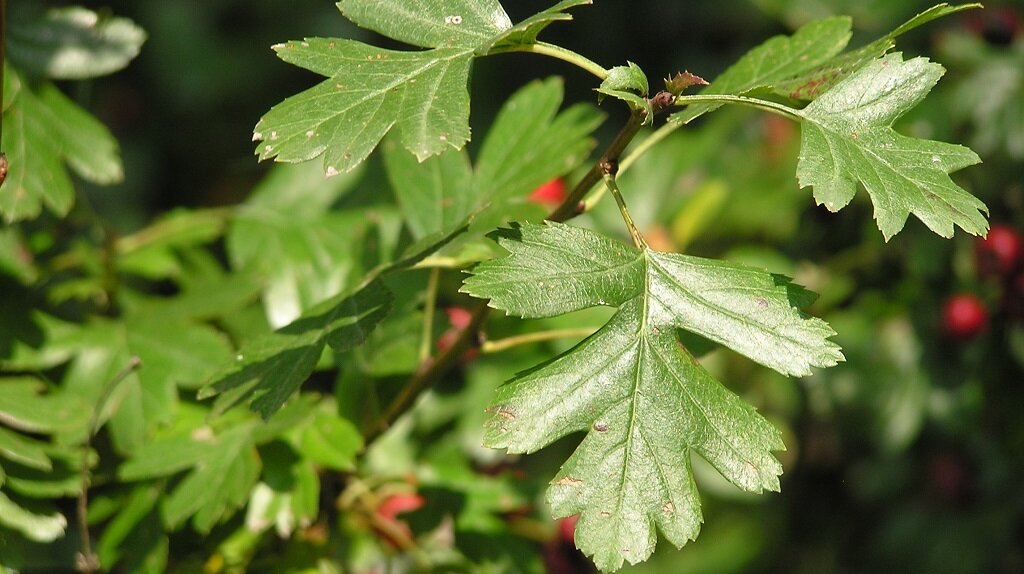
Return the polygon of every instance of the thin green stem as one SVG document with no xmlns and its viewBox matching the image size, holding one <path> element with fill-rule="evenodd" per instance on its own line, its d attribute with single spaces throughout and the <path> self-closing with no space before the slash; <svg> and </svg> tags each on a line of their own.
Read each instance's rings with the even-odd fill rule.
<svg viewBox="0 0 1024 574">
<path fill-rule="evenodd" d="M 686 105 L 700 103 L 714 103 L 743 105 L 778 114 L 798 121 L 802 118 L 798 111 L 783 105 L 774 102 L 741 96 L 719 95 L 695 95 L 691 96 L 678 96 L 675 100 L 675 105 Z M 619 174 L 623 173 L 629 170 L 636 161 L 651 149 L 685 124 L 681 122 L 668 121 L 653 132 L 625 155 L 619 166 Z M 601 201 L 607 189 L 601 188 L 586 200 L 583 211 L 590 211 Z"/>
<path fill-rule="evenodd" d="M 91 481 L 88 462 L 92 441 L 99 429 L 102 412 L 109 398 L 119 384 L 134 372 L 141 366 L 141 361 L 138 357 L 132 356 L 125 368 L 105 385 L 98 399 L 91 416 L 83 449 L 80 472 L 80 491 L 77 501 L 77 517 L 80 534 L 80 551 L 76 558 L 76 570 L 89 574 L 97 572 L 100 566 L 97 556 L 93 553 L 88 525 L 88 489 Z"/>
<path fill-rule="evenodd" d="M 535 43 L 507 45 L 497 47 L 490 50 L 487 55 L 491 55 L 507 53 L 534 53 L 559 59 L 572 64 L 588 72 L 603 81 L 608 77 L 608 71 L 597 63 L 575 52 L 559 46 L 543 42 L 533 42 Z"/>
<path fill-rule="evenodd" d="M 689 105 L 702 103 L 733 104 L 745 106 L 780 115 L 798 121 L 803 119 L 798 110 L 772 101 L 736 95 L 702 94 L 698 95 L 683 95 L 676 97 L 674 105 Z"/>
<path fill-rule="evenodd" d="M 615 173 L 611 170 L 607 170 L 603 177 L 606 188 L 610 191 L 616 202 L 625 223 L 636 247 L 640 249 L 646 249 L 647 245 L 645 240 L 632 219 L 620 190 L 617 184 Z"/>
<path fill-rule="evenodd" d="M 492 341 L 487 341 L 482 344 L 480 349 L 482 353 L 489 354 L 502 352 L 517 346 L 553 340 L 572 338 L 577 338 L 589 336 L 595 332 L 595 328 L 577 328 L 573 329 L 560 329 L 534 332 L 505 338 Z"/>
<path fill-rule="evenodd" d="M 424 316 L 419 354 L 419 360 L 421 363 L 425 361 L 430 357 L 433 338 L 433 322 L 435 313 L 439 283 L 440 273 L 440 269 L 435 267 L 430 270 L 424 310 Z"/>
</svg>

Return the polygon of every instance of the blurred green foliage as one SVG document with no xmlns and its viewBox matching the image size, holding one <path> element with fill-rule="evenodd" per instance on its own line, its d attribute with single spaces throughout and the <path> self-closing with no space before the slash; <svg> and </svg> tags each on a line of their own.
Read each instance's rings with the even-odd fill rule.
<svg viewBox="0 0 1024 574">
<path fill-rule="evenodd" d="M 679 553 L 664 543 L 650 561 L 622 572 L 844 573 L 848 572 L 1003 573 L 1024 572 L 1024 417 L 1024 275 L 1003 279 L 978 272 L 973 237 L 938 238 L 916 220 L 886 245 L 871 220 L 871 206 L 862 195 L 839 215 L 814 206 L 793 176 L 800 135 L 792 124 L 747 110 L 730 108 L 678 132 L 621 176 L 635 219 L 654 247 L 763 266 L 821 294 L 809 312 L 831 323 L 849 362 L 800 380 L 790 380 L 718 349 L 701 361 L 783 431 L 782 494 L 750 498 L 695 461 L 707 519 L 702 537 Z M 257 418 L 240 412 L 219 427 L 205 426 L 205 410 L 190 399 L 144 402 L 134 375 L 120 399 L 137 408 L 118 412 L 88 457 L 101 453 L 90 520 L 101 532 L 100 557 L 135 571 L 222 572 L 341 572 L 334 558 L 356 573 L 415 567 L 416 554 L 395 555 L 395 543 L 370 520 L 380 499 L 418 492 L 427 504 L 404 517 L 418 546 L 438 563 L 465 567 L 446 537 L 454 536 L 478 572 L 551 572 L 586 572 L 588 567 L 559 536 L 539 493 L 579 439 L 566 439 L 537 454 L 512 458 L 479 447 L 485 408 L 502 380 L 571 346 L 567 339 L 521 347 L 462 365 L 356 461 L 361 431 L 396 389 L 411 360 L 380 361 L 380 352 L 413 357 L 414 336 L 395 350 L 383 336 L 345 362 L 336 380 L 317 372 L 309 386 L 335 402 L 294 404 L 290 421 L 259 435 Z M 277 247 L 338 224 L 329 241 L 358 243 L 374 255 L 396 241 L 385 214 L 365 229 L 344 221 L 344 210 L 298 222 L 273 221 L 281 233 L 272 237 L 246 226 L 268 216 L 265 167 L 252 157 L 251 129 L 263 111 L 316 79 L 276 60 L 268 46 L 289 39 L 321 35 L 370 38 L 339 16 L 332 2 L 111 0 L 83 4 L 133 19 L 150 37 L 136 61 L 117 75 L 59 86 L 108 125 L 123 151 L 124 182 L 107 188 L 76 181 L 88 205 L 122 243 L 118 270 L 138 292 L 116 302 L 122 316 L 189 332 L 213 357 L 189 355 L 198 378 L 251 333 L 287 321 L 266 311 L 276 298 L 288 317 L 341 284 L 352 285 L 373 262 L 353 258 L 349 268 L 291 270 L 275 261 Z M 110 287 L 110 263 L 97 254 L 99 231 L 78 208 L 55 235 L 38 223 L 0 235 L 0 274 L 5 332 L 0 347 L 3 369 L 31 373 L 13 383 L 5 377 L 0 420 L 33 435 L 32 441 L 8 440 L 20 457 L 0 480 L 33 515 L 38 533 L 55 532 L 55 512 L 71 512 L 71 503 L 35 506 L 39 495 L 78 493 L 79 437 L 66 435 L 132 353 L 150 353 L 152 364 L 176 349 L 149 349 L 136 332 L 97 319 L 82 333 L 68 327 Z M 1008 2 L 927 26 L 900 41 L 903 52 L 930 55 L 949 69 L 934 94 L 899 124 L 904 134 L 973 144 L 986 163 L 955 178 L 991 208 L 991 220 L 1024 232 L 1024 6 Z M 856 46 L 930 5 L 929 1 L 739 0 L 732 2 L 596 2 L 570 25 L 552 28 L 552 39 L 605 64 L 630 59 L 654 74 L 688 70 L 710 79 L 761 39 L 829 14 L 854 15 Z M 591 78 L 528 54 L 482 60 L 473 77 L 473 125 L 483 133 L 508 95 L 531 79 L 564 73 L 567 102 L 593 100 Z M 0 528 L 0 566 L 28 572 L 67 569 L 75 558 L 77 526 L 60 540 L 32 540 Z M 161 459 L 160 447 L 185 451 L 208 439 L 231 456 L 225 467 L 207 466 L 198 454 L 169 510 L 154 506 L 164 484 L 141 482 Z M 957 292 L 975 292 L 989 308 L 989 327 L 973 341 L 956 341 L 942 334 L 941 303 Z M 183 485 L 217 476 L 240 490 L 228 506 L 250 508 L 218 524 L 230 508 L 210 508 L 172 538 L 162 533 L 161 521 L 183 522 L 204 500 L 190 500 Z M 357 182 L 335 181 L 331 206 L 359 208 L 391 200 L 382 164 L 372 160 Z M 596 328 L 608 318 L 601 309 L 565 317 L 514 322 L 493 318 L 487 329 L 492 340 L 545 329 Z M 55 419 L 18 410 L 18 397 L 37 395 L 69 372 L 78 374 L 79 388 L 52 396 Z M 608 234 L 625 233 L 608 197 L 581 221 Z M 176 241 L 136 247 L 131 234 L 158 219 Z M 415 309 L 427 274 L 421 271 L 393 288 L 400 303 Z M 61 2 L 11 3 L 14 24 Z M 161 441 L 138 447 L 129 417 L 142 418 Z M 526 0 L 508 6 L 514 21 L 551 3 Z M 253 192 L 247 211 L 227 225 L 217 208 L 241 203 Z M 23 520 L 0 492 L 0 525 Z M 452 294 L 462 274 L 445 271 L 438 280 Z M 624 118 L 606 103 L 609 131 Z M 454 294 L 441 307 L 465 307 L 469 299 Z M 420 323 L 381 326 L 407 335 Z M 226 233 L 228 246 L 198 249 Z M 130 451 L 134 462 L 115 468 L 112 461 Z M 317 481 L 311 461 L 332 470 Z M 181 381 L 157 380 L 171 394 Z M 253 273 L 226 275 L 228 263 Z M 37 353 L 42 338 L 60 343 Z"/>
</svg>

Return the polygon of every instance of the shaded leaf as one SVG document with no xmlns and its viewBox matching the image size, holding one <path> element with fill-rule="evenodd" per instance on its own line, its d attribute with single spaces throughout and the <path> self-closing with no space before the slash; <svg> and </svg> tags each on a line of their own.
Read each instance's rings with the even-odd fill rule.
<svg viewBox="0 0 1024 574">
<path fill-rule="evenodd" d="M 156 428 L 171 421 L 177 411 L 179 386 L 193 388 L 210 377 L 231 355 L 230 345 L 222 335 L 208 326 L 179 319 L 175 316 L 154 314 L 147 316 L 135 315 L 126 317 L 124 321 L 95 321 L 82 329 L 74 346 L 75 354 L 64 380 L 64 392 L 88 407 L 89 414 L 96 408 L 100 409 L 98 423 L 103 424 L 109 421 L 113 443 L 123 452 L 130 452 L 144 443 Z M 86 429 L 82 426 L 61 434 L 63 442 L 82 441 Z M 98 405 L 108 385 L 120 377 L 120 381 L 103 405 Z M 124 373 L 135 357 L 141 363 L 136 370 Z"/>
<path fill-rule="evenodd" d="M 849 17 L 835 17 L 807 23 L 791 36 L 775 36 L 748 52 L 700 92 L 704 95 L 715 94 L 741 95 L 762 87 L 771 86 L 786 79 L 815 69 L 843 50 L 849 41 L 851 23 Z M 672 121 L 687 123 L 700 116 L 719 108 L 722 104 L 699 104 L 690 106 L 670 117 Z"/>
<path fill-rule="evenodd" d="M 124 179 L 124 175 L 119 146 L 107 128 L 93 116 L 73 102 L 52 84 L 43 84 L 39 89 L 38 97 L 59 121 L 52 127 L 60 129 L 56 135 L 61 143 L 62 149 L 62 156 L 72 170 L 83 179 L 101 185 L 109 185 L 120 182 Z"/>
<path fill-rule="evenodd" d="M 17 433 L 4 427 L 0 426 L 0 457 L 39 470 L 48 471 L 52 469 L 53 465 L 46 451 L 45 444 Z"/>
<path fill-rule="evenodd" d="M 8 57 L 18 66 L 35 74 L 55 79 L 85 79 L 110 74 L 126 67 L 138 54 L 146 38 L 146 33 L 127 18 L 101 15 L 82 6 L 50 9 L 39 21 L 11 27 L 8 37 Z"/>
<path fill-rule="evenodd" d="M 50 514 L 38 514 L 21 507 L 0 491 L 0 524 L 20 532 L 29 539 L 39 542 L 52 542 L 64 535 L 67 525 L 67 519 L 54 509 Z"/>
<path fill-rule="evenodd" d="M 502 107 L 483 142 L 474 168 L 466 151 L 452 151 L 420 163 L 393 142 L 384 142 L 384 156 L 389 178 L 407 222 L 416 237 L 448 231 L 474 214 L 474 227 L 489 230 L 501 223 L 513 202 L 521 202 L 528 193 L 545 182 L 568 173 L 586 159 L 595 143 L 591 135 L 605 117 L 588 105 L 575 105 L 559 112 L 564 94 L 562 79 L 551 78 L 544 81 L 531 82 L 512 95 Z"/>
<path fill-rule="evenodd" d="M 776 92 L 794 99 L 805 100 L 812 100 L 867 63 L 883 55 L 894 47 L 896 38 L 905 33 L 936 19 L 970 9 L 978 8 L 981 4 L 967 4 L 954 6 L 944 3 L 932 7 L 912 18 L 888 34 L 860 48 L 835 56 L 814 69 L 773 85 Z"/>
<path fill-rule="evenodd" d="M 391 308 L 393 296 L 381 277 L 406 269 L 442 247 L 466 229 L 464 225 L 447 236 L 426 238 L 415 244 L 397 261 L 371 272 L 364 285 L 354 290 L 341 293 L 315 306 L 293 322 L 270 334 L 246 344 L 236 356 L 236 364 L 226 369 L 198 392 L 200 399 L 220 394 L 216 408 L 222 411 L 245 402 L 267 420 L 312 373 L 327 345 L 336 353 L 343 353 L 361 344 Z"/>
<path fill-rule="evenodd" d="M 86 426 L 90 416 L 90 409 L 82 402 L 73 397 L 61 392 L 41 393 L 46 385 L 32 378 L 0 379 L 0 422 L 13 428 L 32 433 L 53 433 Z"/>
<path fill-rule="evenodd" d="M 244 401 L 252 401 L 251 408 L 268 419 L 308 377 L 315 367 L 327 344 L 336 352 L 344 352 L 358 346 L 387 314 L 392 304 L 392 295 L 378 278 L 363 287 L 350 293 L 346 292 L 327 300 L 313 308 L 297 320 L 265 337 L 245 346 L 237 356 L 237 363 L 200 391 L 200 399 L 226 392 L 218 401 L 218 409 L 230 408 Z"/>
<path fill-rule="evenodd" d="M 955 225 L 974 235 L 983 235 L 988 228 L 985 204 L 952 182 L 949 173 L 980 162 L 977 154 L 962 146 L 902 136 L 892 129 L 891 124 L 925 97 L 944 72 L 942 67 L 922 57 L 904 61 L 901 54 L 893 53 L 867 65 L 833 87 L 797 114 L 802 120 L 801 150 L 797 173 L 801 187 L 813 186 L 815 201 L 836 212 L 854 198 L 858 181 L 871 197 L 878 226 L 887 240 L 902 229 L 909 214 L 913 213 L 933 231 L 944 237 L 952 237 Z"/>
<path fill-rule="evenodd" d="M 58 137 L 60 121 L 45 104 L 28 89 L 22 88 L 11 104 L 4 112 L 4 127 L 0 149 L 4 150 L 8 158 L 9 170 L 5 181 L 0 188 L 0 212 L 7 223 L 34 218 L 40 214 L 44 204 L 59 217 L 68 213 L 74 201 L 74 193 L 70 179 L 62 164 L 61 154 L 62 144 Z"/>
<path fill-rule="evenodd" d="M 453 150 L 420 162 L 395 141 L 387 140 L 382 147 L 388 177 L 402 211 L 404 218 L 414 237 L 419 238 L 444 231 L 462 223 L 472 212 L 478 196 L 473 184 L 473 172 L 468 154 L 464 151 Z"/>
<path fill-rule="evenodd" d="M 44 205 L 59 217 L 67 214 L 74 202 L 74 191 L 71 180 L 64 166 L 64 161 L 84 179 L 100 184 L 110 184 L 121 180 L 123 175 L 118 145 L 106 128 L 87 112 L 75 104 L 50 84 L 42 84 L 38 95 L 22 85 L 9 107 L 5 108 L 3 138 L 0 145 L 8 157 L 9 169 L 6 180 L 0 188 L 0 212 L 7 223 L 38 217 Z"/>
<path fill-rule="evenodd" d="M 375 241 L 376 222 L 387 217 L 386 213 L 368 209 L 332 210 L 333 204 L 352 190 L 359 179 L 359 174 L 326 180 L 314 165 L 277 166 L 259 186 L 232 222 L 227 237 L 228 252 L 233 267 L 251 271 L 264 278 L 263 304 L 272 326 L 284 326 L 314 305 L 339 292 L 353 287 L 366 271 L 360 258 L 361 246 Z"/>
<path fill-rule="evenodd" d="M 550 223 L 499 231 L 494 237 L 510 254 L 478 266 L 462 288 L 473 296 L 489 298 L 492 306 L 523 317 L 551 316 L 597 305 L 618 306 L 618 312 L 597 332 L 566 353 L 519 376 L 499 388 L 485 436 L 486 446 L 530 453 L 570 433 L 587 430 L 587 436 L 553 481 L 547 496 L 557 518 L 581 513 L 575 543 L 605 571 L 646 559 L 654 549 L 656 527 L 677 547 L 696 537 L 702 519 L 698 494 L 690 470 L 690 454 L 699 453 L 733 483 L 747 491 L 778 490 L 782 467 L 770 453 L 783 447 L 778 431 L 740 399 L 712 378 L 676 340 L 676 327 L 710 338 L 784 374 L 808 374 L 811 366 L 827 367 L 843 359 L 837 345 L 826 339 L 834 333 L 823 321 L 803 315 L 798 308 L 813 301 L 813 295 L 782 277 L 740 265 L 633 248 L 588 231 Z"/>
<path fill-rule="evenodd" d="M 314 463 L 337 470 L 353 470 L 356 456 L 363 449 L 363 439 L 358 429 L 350 422 L 334 413 L 323 411 L 319 411 L 301 432 L 297 444 L 297 448 L 304 458 Z"/>
<path fill-rule="evenodd" d="M 248 498 L 249 492 L 258 479 L 261 465 L 257 454 L 245 434 L 246 428 L 229 430 L 219 437 L 213 453 L 196 466 L 195 470 L 187 475 L 165 499 L 162 507 L 164 520 L 170 528 L 175 529 L 193 516 L 193 524 L 199 532 L 207 532 L 225 517 L 242 506 Z"/>
</svg>

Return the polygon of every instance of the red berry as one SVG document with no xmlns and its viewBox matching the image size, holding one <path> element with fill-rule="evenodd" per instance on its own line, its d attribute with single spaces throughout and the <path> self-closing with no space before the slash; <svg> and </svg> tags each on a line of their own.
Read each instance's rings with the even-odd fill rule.
<svg viewBox="0 0 1024 574">
<path fill-rule="evenodd" d="M 984 331 L 987 323 L 987 311 L 982 302 L 975 296 L 971 294 L 958 294 L 948 299 L 945 303 L 942 310 L 942 317 L 943 329 L 947 335 L 957 339 L 965 340 L 972 339 Z"/>
<path fill-rule="evenodd" d="M 992 226 L 986 238 L 977 238 L 975 245 L 976 259 L 979 271 L 984 274 L 1008 277 L 1015 269 L 1021 261 L 1022 249 L 1022 240 L 1018 231 L 1009 226 L 997 224 Z"/>
<path fill-rule="evenodd" d="M 450 325 L 457 330 L 465 329 L 470 324 L 472 317 L 472 313 L 468 310 L 462 307 L 450 307 L 445 309 Z"/>
<path fill-rule="evenodd" d="M 559 530 L 559 534 L 562 540 L 570 543 L 574 543 L 574 536 L 576 524 L 580 516 L 577 514 L 559 520 L 558 524 Z"/>
<path fill-rule="evenodd" d="M 438 339 L 436 343 L 437 349 L 442 352 L 450 348 L 459 337 L 460 332 L 468 328 L 472 320 L 472 312 L 462 307 L 450 307 L 445 309 L 449 322 L 450 328 L 445 331 Z M 478 349 L 474 347 L 469 349 L 460 357 L 460 361 L 464 363 L 468 362 L 475 358 L 478 353 Z"/>
<path fill-rule="evenodd" d="M 415 494 L 396 494 L 386 498 L 376 509 L 376 513 L 381 516 L 388 519 L 393 520 L 400 514 L 414 511 L 422 507 L 425 501 L 422 496 Z"/>
<path fill-rule="evenodd" d="M 529 201 L 540 204 L 560 204 L 567 198 L 565 182 L 560 178 L 555 178 L 537 187 L 528 197 Z"/>
</svg>

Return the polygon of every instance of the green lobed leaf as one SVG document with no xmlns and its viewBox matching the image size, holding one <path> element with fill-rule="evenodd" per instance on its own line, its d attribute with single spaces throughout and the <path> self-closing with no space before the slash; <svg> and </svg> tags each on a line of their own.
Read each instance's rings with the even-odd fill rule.
<svg viewBox="0 0 1024 574">
<path fill-rule="evenodd" d="M 208 326 L 183 320 L 173 315 L 155 313 L 147 316 L 129 315 L 122 321 L 95 321 L 78 332 L 74 358 L 68 368 L 63 390 L 69 397 L 89 406 L 87 412 L 100 408 L 99 423 L 110 422 L 111 439 L 121 452 L 130 452 L 142 445 L 158 426 L 171 421 L 177 411 L 179 386 L 188 388 L 208 379 L 231 355 L 231 349 L 225 337 Z M 124 376 L 103 405 L 98 405 L 106 387 L 124 373 L 135 357 L 140 363 L 138 368 Z M 87 429 L 82 426 L 66 430 L 62 435 L 64 442 L 82 440 Z"/>
<path fill-rule="evenodd" d="M 790 36 L 775 36 L 750 51 L 713 81 L 701 94 L 715 94 L 744 95 L 760 88 L 769 88 L 777 93 L 798 100 L 812 100 L 864 65 L 893 49 L 897 37 L 933 20 L 980 6 L 976 3 L 953 6 L 943 3 L 922 12 L 884 36 L 858 49 L 842 53 L 851 38 L 851 23 L 849 17 L 833 17 L 807 23 Z M 671 116 L 672 121 L 687 123 L 703 114 L 719 108 L 722 104 L 697 104 Z"/>
<path fill-rule="evenodd" d="M 150 442 L 138 449 L 118 468 L 118 478 L 123 481 L 149 480 L 170 477 L 184 471 L 188 471 L 163 501 L 162 512 L 165 523 L 175 529 L 191 517 L 197 530 L 206 532 L 245 503 L 259 477 L 262 465 L 255 448 L 307 422 L 313 411 L 313 400 L 299 400 L 291 403 L 270 420 L 263 423 L 246 414 L 216 420 L 219 425 L 183 429 Z"/>
<path fill-rule="evenodd" d="M 106 127 L 93 116 L 73 102 L 52 84 L 43 84 L 38 91 L 39 98 L 60 121 L 53 126 L 59 130 L 56 134 L 62 146 L 62 156 L 72 170 L 83 179 L 99 185 L 109 185 L 121 182 L 125 178 L 118 143 Z"/>
<path fill-rule="evenodd" d="M 8 223 L 38 217 L 44 205 L 58 216 L 67 214 L 74 202 L 74 191 L 71 180 L 64 166 L 65 161 L 81 178 L 100 184 L 116 183 L 124 177 L 117 143 L 107 129 L 86 111 L 75 104 L 50 84 L 43 84 L 36 95 L 26 86 L 20 86 L 9 107 L 5 108 L 3 138 L 0 145 L 8 156 L 9 170 L 6 180 L 0 190 L 0 214 Z M 16 74 L 8 72 L 8 78 L 17 78 Z"/>
<path fill-rule="evenodd" d="M 350 422 L 334 413 L 321 410 L 317 412 L 307 426 L 302 429 L 297 441 L 297 449 L 304 458 L 312 462 L 335 470 L 350 471 L 354 469 L 357 454 L 363 449 L 364 442 L 359 430 Z"/>
<path fill-rule="evenodd" d="M 494 0 L 388 0 L 369 2 L 362 0 L 340 0 L 336 5 L 346 17 L 359 26 L 411 45 L 429 48 L 436 48 L 444 46 L 474 46 L 485 45 L 496 36 L 512 27 L 512 23 L 499 2 Z"/>
<path fill-rule="evenodd" d="M 297 318 L 304 311 L 334 294 L 353 287 L 366 271 L 359 257 L 362 245 L 372 243 L 383 230 L 374 224 L 387 218 L 387 212 L 364 209 L 335 210 L 331 207 L 352 190 L 361 175 L 357 173 L 327 180 L 313 164 L 277 166 L 259 186 L 231 223 L 227 237 L 228 254 L 234 268 L 251 271 L 264 279 L 263 303 L 272 326 L 282 326 Z"/>
<path fill-rule="evenodd" d="M 207 458 L 182 480 L 164 501 L 162 511 L 165 523 L 174 530 L 192 516 L 195 529 L 202 533 L 208 532 L 227 515 L 244 505 L 253 486 L 257 482 L 260 471 L 260 462 L 256 452 L 244 435 L 245 428 L 238 432 L 228 431 L 224 434 L 215 454 Z"/>
<path fill-rule="evenodd" d="M 828 367 L 844 359 L 837 345 L 827 339 L 835 333 L 822 321 L 799 312 L 814 296 L 783 277 L 745 266 L 627 246 L 587 230 L 552 223 L 501 230 L 493 236 L 510 254 L 478 266 L 462 289 L 475 297 L 489 298 L 491 306 L 524 317 L 550 316 L 598 305 L 618 306 L 618 312 L 595 334 L 553 360 L 521 374 L 499 388 L 485 435 L 485 446 L 531 453 L 570 433 L 587 430 L 587 436 L 551 484 L 547 497 L 557 518 L 580 513 L 575 542 L 604 571 L 646 559 L 654 549 L 657 529 L 677 547 L 696 537 L 702 519 L 699 498 L 690 469 L 690 453 L 700 454 L 733 483 L 747 491 L 778 490 L 782 467 L 770 452 L 784 448 L 777 430 L 738 397 L 714 380 L 679 343 L 674 330 L 681 328 L 711 339 L 785 374 L 808 374 L 811 366 Z"/>
<path fill-rule="evenodd" d="M 642 70 L 633 62 L 627 61 L 627 65 L 614 67 L 608 71 L 608 77 L 601 83 L 599 91 L 607 90 L 610 91 L 628 91 L 643 96 L 647 96 L 649 92 L 649 84 L 646 76 Z"/>
<path fill-rule="evenodd" d="M 473 171 L 468 154 L 463 150 L 453 150 L 420 162 L 395 141 L 389 138 L 382 146 L 383 154 L 388 177 L 405 220 L 414 237 L 421 238 L 450 229 L 464 222 L 471 214 L 478 198 L 473 183 Z"/>
<path fill-rule="evenodd" d="M 17 433 L 4 427 L 0 426 L 0 457 L 35 469 L 46 471 L 52 470 L 53 464 L 46 451 L 45 444 Z"/>
<path fill-rule="evenodd" d="M 157 511 L 157 506 L 163 493 L 162 488 L 155 484 L 138 485 L 126 496 L 117 500 L 117 514 L 105 526 L 97 543 L 97 552 L 101 562 L 108 568 L 124 558 L 128 561 L 136 559 L 139 554 L 145 555 L 155 551 L 161 544 L 166 542 Z M 130 571 L 123 563 L 120 567 Z"/>
<path fill-rule="evenodd" d="M 75 447 L 59 447 L 37 442 L 49 459 L 49 466 L 45 468 L 39 464 L 23 464 L 19 462 L 4 463 L 4 469 L 7 475 L 4 488 L 11 492 L 35 499 L 52 499 L 79 495 L 82 489 L 81 470 L 83 455 L 81 448 Z M 95 466 L 97 459 L 95 451 L 90 451 L 86 464 L 90 467 Z"/>
<path fill-rule="evenodd" d="M 940 236 L 952 237 L 955 225 L 974 235 L 983 235 L 988 228 L 986 205 L 951 181 L 949 173 L 980 162 L 980 158 L 967 147 L 934 141 L 906 137 L 892 130 L 891 124 L 925 97 L 945 71 L 942 67 L 921 57 L 903 61 L 901 53 L 893 53 L 871 63 L 837 84 L 797 114 L 802 120 L 801 149 L 797 172 L 801 187 L 813 186 L 815 201 L 834 212 L 848 204 L 855 195 L 858 181 L 866 189 L 873 203 L 875 219 L 886 241 L 902 229 L 909 214 L 913 214 Z"/>
<path fill-rule="evenodd" d="M 20 506 L 0 491 L 0 524 L 13 529 L 21 533 L 31 540 L 47 543 L 52 542 L 63 536 L 67 526 L 67 519 L 54 509 L 53 512 L 45 515 L 32 512 Z"/>
<path fill-rule="evenodd" d="M 46 105 L 26 87 L 21 88 L 11 104 L 4 112 L 4 128 L 0 145 L 8 157 L 9 169 L 6 180 L 0 188 L 0 212 L 7 223 L 36 218 L 40 213 L 44 204 L 59 217 L 68 213 L 74 201 L 74 193 L 71 181 L 62 163 L 61 156 L 62 143 L 58 138 L 60 121 Z"/>
<path fill-rule="evenodd" d="M 19 67 L 34 74 L 61 80 L 94 78 L 121 70 L 138 55 L 146 36 L 144 31 L 127 18 L 104 15 L 82 7 L 67 7 L 48 10 L 42 19 L 35 22 L 12 26 L 9 33 L 7 49 L 9 58 Z"/>
<path fill-rule="evenodd" d="M 392 305 L 393 295 L 381 278 L 408 268 L 442 247 L 466 229 L 464 225 L 445 236 L 431 236 L 412 245 L 397 261 L 372 271 L 359 288 L 341 293 L 320 303 L 286 326 L 244 345 L 237 355 L 235 364 L 225 369 L 199 392 L 200 399 L 220 394 L 216 409 L 226 410 L 244 402 L 266 419 L 273 415 L 312 373 L 327 345 L 336 353 L 344 353 L 363 343 L 368 335 L 388 313 Z"/>
<path fill-rule="evenodd" d="M 564 11 L 574 7 L 593 4 L 592 0 L 564 0 L 520 22 L 502 33 L 494 43 L 494 46 L 525 44 L 535 43 L 539 33 L 551 24 L 557 21 L 567 21 L 572 20 L 572 16 Z"/>
<path fill-rule="evenodd" d="M 700 92 L 704 95 L 717 94 L 742 95 L 759 88 L 770 86 L 789 78 L 814 70 L 842 51 L 849 41 L 851 22 L 848 17 L 834 17 L 808 23 L 790 36 L 775 36 L 747 53 Z M 670 117 L 672 121 L 687 123 L 704 114 L 719 108 L 722 104 L 699 104 L 690 106 Z"/>
<path fill-rule="evenodd" d="M 220 409 L 230 408 L 244 401 L 251 401 L 251 408 L 268 419 L 313 372 L 327 344 L 336 352 L 345 352 L 361 344 L 366 337 L 387 314 L 392 304 L 393 296 L 379 279 L 374 279 L 365 286 L 352 292 L 344 292 L 316 306 L 295 321 L 241 349 L 236 358 L 236 364 L 214 378 L 214 382 L 200 390 L 200 399 L 223 393 L 218 403 Z"/>
<path fill-rule="evenodd" d="M 84 403 L 62 392 L 40 393 L 46 386 L 35 378 L 0 379 L 0 422 L 12 428 L 34 433 L 53 433 L 86 426 L 90 417 L 90 411 Z"/>
<path fill-rule="evenodd" d="M 649 92 L 649 85 L 646 75 L 635 63 L 628 61 L 626 66 L 617 66 L 610 69 L 606 78 L 596 90 L 600 94 L 597 99 L 602 100 L 604 96 L 610 96 L 628 102 L 633 109 L 647 110 L 646 122 L 654 121 L 651 105 L 646 98 Z"/>
<path fill-rule="evenodd" d="M 285 61 L 328 77 L 326 81 L 275 106 L 256 124 L 254 140 L 261 142 L 256 150 L 261 160 L 272 158 L 285 162 L 306 161 L 323 155 L 326 175 L 330 176 L 349 171 L 363 161 L 393 127 L 398 141 L 421 161 L 449 149 L 461 149 L 470 138 L 468 79 L 473 57 L 486 53 L 496 42 L 532 41 L 545 25 L 561 18 L 551 8 L 516 29 L 497 0 L 418 1 L 388 0 L 374 2 L 343 0 L 337 4 L 344 15 L 359 25 L 403 42 L 430 49 L 421 51 L 387 50 L 346 39 L 309 38 L 275 46 L 275 51 Z M 566 9 L 582 2 L 564 2 L 555 7 Z"/>
<path fill-rule="evenodd" d="M 886 35 L 860 48 L 835 56 L 813 69 L 774 85 L 774 92 L 799 100 L 812 100 L 844 78 L 869 62 L 883 55 L 894 47 L 896 38 L 907 32 L 936 19 L 970 9 L 979 8 L 981 4 L 967 4 L 954 6 L 945 3 L 934 6 L 918 14 Z"/>
<path fill-rule="evenodd" d="M 465 151 L 454 151 L 420 162 L 392 141 L 386 141 L 383 150 L 388 176 L 407 222 L 415 237 L 448 231 L 474 213 L 474 227 L 490 229 L 498 225 L 512 202 L 519 201 L 536 187 L 577 167 L 589 154 L 595 143 L 591 135 L 605 117 L 589 105 L 579 103 L 559 112 L 564 94 L 564 84 L 558 77 L 529 83 L 512 95 L 502 107 L 483 142 L 474 168 Z"/>
</svg>

